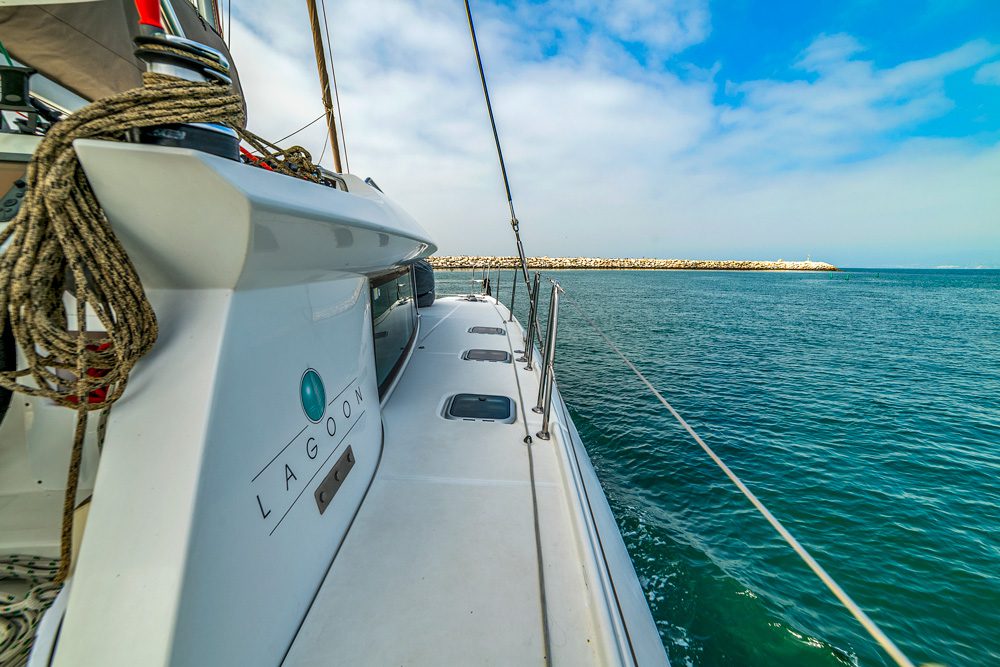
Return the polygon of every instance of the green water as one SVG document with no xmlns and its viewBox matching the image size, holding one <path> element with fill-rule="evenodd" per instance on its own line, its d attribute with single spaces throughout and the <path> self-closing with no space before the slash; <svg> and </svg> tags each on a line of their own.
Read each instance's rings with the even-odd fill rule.
<svg viewBox="0 0 1000 667">
<path fill-rule="evenodd" d="M 1000 665 L 1000 297 L 1000 271 L 855 271 L 831 274 L 709 272 L 553 271 L 571 300 L 607 329 L 618 345 L 912 660 L 957 665 Z M 889 659 L 647 391 L 607 349 L 567 302 L 560 317 L 557 377 L 622 530 L 670 658 L 675 665 L 884 665 Z M 438 272 L 439 293 L 469 291 L 471 272 Z M 501 277 L 502 300 L 510 301 L 511 271 Z M 525 322 L 523 285 L 516 310 Z"/>
</svg>

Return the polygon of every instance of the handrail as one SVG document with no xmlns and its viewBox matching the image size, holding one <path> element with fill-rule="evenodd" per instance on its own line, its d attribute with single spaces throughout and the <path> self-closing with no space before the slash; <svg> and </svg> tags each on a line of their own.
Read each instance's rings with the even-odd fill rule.
<svg viewBox="0 0 1000 667">
<path fill-rule="evenodd" d="M 512 278 L 511 299 L 509 310 L 509 317 L 508 322 L 513 322 L 514 312 L 515 298 L 516 292 L 517 280 L 516 269 Z M 499 298 L 499 291 L 498 296 Z"/>
<path fill-rule="evenodd" d="M 557 332 L 559 293 L 563 290 L 556 281 L 551 281 L 552 285 L 544 351 L 542 371 L 536 405 L 532 410 L 543 415 L 541 430 L 535 435 L 542 440 L 548 440 L 550 436 L 549 432 L 554 376 L 554 362 L 556 350 L 556 336 Z"/>
<path fill-rule="evenodd" d="M 532 370 L 532 364 L 534 341 L 535 335 L 537 332 L 537 311 L 540 275 L 536 271 L 532 284 L 531 292 L 529 296 L 530 307 L 529 312 L 529 321 L 527 333 L 525 339 L 525 346 L 524 355 L 516 361 L 520 362 L 526 362 L 525 370 Z"/>
<path fill-rule="evenodd" d="M 546 379 L 552 371 L 555 351 L 555 332 L 557 324 L 558 310 L 558 283 L 551 281 L 551 291 L 543 355 L 542 374 L 536 403 L 532 410 L 540 415 L 544 409 L 546 390 Z"/>
<path fill-rule="evenodd" d="M 470 271 L 471 271 L 472 279 L 468 282 L 479 285 L 480 295 L 485 294 L 485 284 L 486 286 L 485 278 L 486 262 L 473 265 Z M 477 278 L 477 272 L 479 273 L 479 277 Z M 474 292 L 470 291 L 470 295 Z"/>
</svg>

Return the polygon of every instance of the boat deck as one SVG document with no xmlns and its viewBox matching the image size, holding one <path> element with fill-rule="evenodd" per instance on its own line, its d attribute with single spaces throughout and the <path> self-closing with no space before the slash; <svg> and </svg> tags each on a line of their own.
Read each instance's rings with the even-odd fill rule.
<svg viewBox="0 0 1000 667">
<path fill-rule="evenodd" d="M 285 660 L 285 665 L 365 664 L 406 665 L 433 664 L 617 664 L 623 660 L 604 590 L 574 493 L 574 474 L 556 428 L 552 440 L 537 439 L 542 417 L 531 410 L 538 392 L 538 362 L 530 372 L 520 363 L 463 360 L 462 353 L 473 348 L 504 350 L 519 358 L 523 332 L 517 321 L 507 323 L 508 310 L 490 297 L 475 301 L 452 297 L 420 310 L 420 325 L 411 359 L 383 405 L 384 449 L 375 479 Z M 512 397 L 517 405 L 514 423 L 451 420 L 443 417 L 446 399 L 457 393 L 484 393 Z M 503 327 L 506 335 L 469 333 L 472 326 Z"/>
</svg>

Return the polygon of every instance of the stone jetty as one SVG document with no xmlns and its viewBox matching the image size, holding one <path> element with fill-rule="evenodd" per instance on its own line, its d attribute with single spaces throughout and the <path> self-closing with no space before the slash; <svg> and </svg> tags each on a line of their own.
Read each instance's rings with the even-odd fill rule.
<svg viewBox="0 0 1000 667">
<path fill-rule="evenodd" d="M 631 269 L 654 270 L 722 270 L 745 271 L 838 271 L 837 267 L 825 262 L 810 261 L 762 260 L 697 260 L 638 258 L 543 257 L 527 257 L 529 269 Z M 500 268 L 517 268 L 519 264 L 517 257 L 463 256 L 433 256 L 428 259 L 434 268 L 445 269 L 471 269 L 487 267 Z"/>
</svg>

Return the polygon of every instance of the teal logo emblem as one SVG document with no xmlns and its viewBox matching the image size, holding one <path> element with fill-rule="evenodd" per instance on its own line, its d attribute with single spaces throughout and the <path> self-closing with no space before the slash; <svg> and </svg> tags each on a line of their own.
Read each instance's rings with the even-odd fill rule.
<svg viewBox="0 0 1000 667">
<path fill-rule="evenodd" d="M 321 420 L 325 412 L 326 402 L 325 389 L 321 377 L 314 369 L 310 368 L 303 373 L 300 383 L 300 397 L 304 412 L 310 421 L 317 423 Z"/>
</svg>

